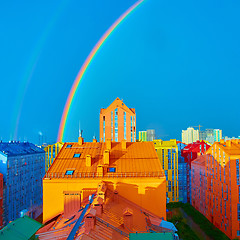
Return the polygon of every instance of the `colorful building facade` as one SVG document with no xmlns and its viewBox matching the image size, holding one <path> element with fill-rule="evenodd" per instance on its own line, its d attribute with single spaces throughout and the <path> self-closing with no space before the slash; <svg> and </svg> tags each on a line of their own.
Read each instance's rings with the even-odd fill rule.
<svg viewBox="0 0 240 240">
<path fill-rule="evenodd" d="M 153 234 L 151 236 L 145 235 L 140 239 L 146 239 L 154 237 L 158 240 L 160 236 L 154 236 L 158 233 L 169 233 L 168 237 L 173 237 L 167 239 L 179 239 L 176 232 L 177 230 L 173 223 L 168 222 L 159 217 L 126 198 L 120 195 L 118 191 L 113 191 L 109 189 L 109 182 L 99 182 L 95 193 L 81 201 L 81 204 L 72 206 L 74 210 L 69 215 L 69 207 L 64 208 L 64 211 L 47 223 L 36 234 L 39 240 L 52 239 L 63 239 L 61 240 L 70 239 L 107 240 L 111 239 L 118 240 L 122 240 L 131 239 L 130 233 L 137 233 L 138 235 L 150 233 Z M 77 220 L 80 224 L 74 224 Z"/>
<path fill-rule="evenodd" d="M 186 144 L 189 144 L 195 142 L 199 140 L 199 130 L 195 130 L 194 128 L 190 127 L 188 128 L 186 129 L 188 130 L 182 130 L 182 142 Z"/>
<path fill-rule="evenodd" d="M 57 143 L 50 145 L 49 145 L 44 148 L 45 154 L 45 171 L 46 173 L 48 169 L 49 169 L 55 158 L 61 149 L 63 145 L 63 143 L 61 142 L 57 142 Z"/>
<path fill-rule="evenodd" d="M 114 101 L 108 108 L 100 110 L 100 141 L 104 143 L 107 139 L 111 139 L 111 141 L 118 142 L 122 142 L 120 141 L 125 140 L 128 142 L 136 142 L 136 116 L 135 109 L 133 108 L 128 108 L 123 102 L 123 101 L 118 98 L 117 97 Z"/>
<path fill-rule="evenodd" d="M 190 202 L 191 200 L 191 165 L 192 161 L 196 159 L 198 156 L 203 154 L 209 149 L 210 145 L 203 141 L 196 141 L 196 142 L 189 144 L 184 148 L 182 150 L 181 156 L 184 157 L 184 160 L 187 164 L 187 201 Z"/>
<path fill-rule="evenodd" d="M 124 141 L 120 142 L 112 142 L 108 140 L 105 142 L 97 142 L 94 138 L 93 142 L 84 143 L 83 137 L 79 137 L 79 141 L 75 143 L 65 143 L 46 174 L 43 180 L 43 223 L 64 211 L 64 204 L 67 202 L 80 202 L 85 198 L 96 191 L 99 181 L 104 181 L 108 186 L 109 190 L 116 191 L 122 196 L 133 202 L 143 208 L 166 220 L 166 179 L 152 142 L 135 142 L 133 143 Z"/>
<path fill-rule="evenodd" d="M 199 157 L 193 162 L 192 183 L 192 205 L 203 214 L 218 228 L 223 232 L 231 239 L 240 239 L 240 179 L 239 175 L 240 149 L 240 140 L 227 140 L 229 141 L 220 140 L 220 142 L 215 142 L 206 152 L 203 156 Z"/>
<path fill-rule="evenodd" d="M 166 184 L 167 198 L 168 196 L 170 202 L 175 202 L 179 201 L 179 197 L 178 178 L 178 148 L 176 140 L 173 139 L 168 141 L 156 140 L 153 141 L 154 145 L 160 161 L 160 163 L 164 171 L 166 178 Z"/>
<path fill-rule="evenodd" d="M 37 147 L 33 144 L 28 142 L 0 142 L 0 171 L 3 175 L 4 182 L 3 183 L 4 187 L 3 196 L 3 223 L 4 227 L 9 221 L 12 221 L 21 216 L 21 212 L 31 212 L 30 216 L 34 218 L 35 211 L 38 207 L 42 208 L 42 179 L 44 175 L 44 163 L 45 153 L 43 149 Z"/>
<path fill-rule="evenodd" d="M 139 131 L 139 139 L 137 139 L 141 142 L 147 141 L 147 131 Z"/>
<path fill-rule="evenodd" d="M 153 129 L 149 129 L 146 131 L 139 131 L 139 139 L 137 140 L 142 141 L 152 141 L 156 139 L 155 130 Z"/>
<path fill-rule="evenodd" d="M 186 148 L 186 144 L 185 144 L 181 142 L 177 141 L 178 151 L 178 181 L 179 197 L 179 201 L 185 203 L 187 202 L 187 164 L 184 159 L 184 158 L 181 154 L 182 148 L 183 150 L 185 146 Z"/>
</svg>

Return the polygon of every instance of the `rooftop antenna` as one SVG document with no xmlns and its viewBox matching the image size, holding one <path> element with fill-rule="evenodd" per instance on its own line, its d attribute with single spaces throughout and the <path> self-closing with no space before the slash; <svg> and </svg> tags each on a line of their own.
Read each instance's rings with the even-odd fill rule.
<svg viewBox="0 0 240 240">
<path fill-rule="evenodd" d="M 79 137 L 81 137 L 80 122 L 80 119 L 79 122 Z"/>
</svg>

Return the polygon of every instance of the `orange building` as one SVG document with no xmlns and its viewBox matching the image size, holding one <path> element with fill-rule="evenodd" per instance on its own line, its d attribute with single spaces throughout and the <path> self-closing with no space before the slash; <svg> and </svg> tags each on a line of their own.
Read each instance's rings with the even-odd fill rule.
<svg viewBox="0 0 240 240">
<path fill-rule="evenodd" d="M 110 139 L 115 142 L 122 142 L 120 141 L 125 140 L 128 142 L 135 142 L 136 140 L 136 116 L 135 109 L 133 108 L 128 108 L 123 102 L 123 101 L 118 98 L 115 99 L 115 100 L 108 108 L 100 110 L 100 141 L 104 142 L 107 140 L 105 139 Z"/>
<path fill-rule="evenodd" d="M 122 240 L 131 239 L 130 234 L 133 233 L 145 235 L 150 232 L 154 232 L 151 236 L 160 232 L 168 233 L 171 238 L 166 239 L 179 239 L 174 237 L 177 230 L 173 224 L 164 220 L 136 204 L 123 197 L 116 191 L 111 191 L 105 182 L 99 182 L 97 188 L 96 193 L 92 194 L 90 198 L 88 197 L 82 200 L 81 207 L 75 205 L 71 214 L 69 215 L 69 208 L 64 208 L 64 212 L 47 222 L 43 228 L 39 229 L 36 235 L 39 240 L 52 239 L 72 239 L 73 235 L 75 239 L 86 239 L 90 240 L 92 239 L 107 240 L 111 239 L 118 240 Z M 149 239 L 145 236 L 140 238 L 143 239 Z"/>
<path fill-rule="evenodd" d="M 237 140 L 232 140 L 216 142 L 209 148 L 203 156 L 199 157 L 194 161 L 192 162 L 193 166 L 192 177 L 192 205 L 208 218 L 211 222 L 231 239 L 237 238 L 240 239 L 240 184 L 239 171 L 240 149 L 240 140 L 236 139 Z M 204 196 L 199 197 L 199 193 L 204 195 L 205 190 L 205 209 L 203 202 L 203 206 L 199 206 L 198 200 L 203 201 Z M 202 171 L 204 165 L 205 167 L 205 175 L 202 176 L 200 181 L 198 172 Z"/>
<path fill-rule="evenodd" d="M 43 179 L 43 223 L 63 212 L 65 208 L 73 209 L 76 204 L 79 205 L 84 198 L 96 191 L 99 181 L 104 181 L 110 191 L 116 191 L 122 196 L 159 217 L 166 219 L 166 179 L 156 152 L 152 142 L 138 142 L 132 143 L 124 141 L 116 143 L 109 140 L 105 142 L 96 142 L 95 138 L 92 143 L 84 143 L 83 138 L 80 137 L 78 143 L 65 143 Z"/>
</svg>

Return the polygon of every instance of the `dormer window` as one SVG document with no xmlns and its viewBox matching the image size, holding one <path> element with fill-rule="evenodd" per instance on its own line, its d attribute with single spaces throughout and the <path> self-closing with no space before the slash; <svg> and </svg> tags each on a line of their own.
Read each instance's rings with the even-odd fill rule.
<svg viewBox="0 0 240 240">
<path fill-rule="evenodd" d="M 72 146 L 73 145 L 69 144 L 65 147 L 67 148 L 71 148 Z"/>
<path fill-rule="evenodd" d="M 75 170 L 67 170 L 65 174 L 66 175 L 73 175 L 74 171 Z"/>
<path fill-rule="evenodd" d="M 115 172 L 116 172 L 116 168 L 114 167 L 109 167 L 107 170 L 107 171 L 112 173 Z"/>
<path fill-rule="evenodd" d="M 79 153 L 75 153 L 73 157 L 74 158 L 80 158 L 81 154 Z"/>
</svg>

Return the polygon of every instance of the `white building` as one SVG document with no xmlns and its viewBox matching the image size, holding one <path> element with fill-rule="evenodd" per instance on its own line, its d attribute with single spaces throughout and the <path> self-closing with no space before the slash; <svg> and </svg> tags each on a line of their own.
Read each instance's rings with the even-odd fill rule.
<svg viewBox="0 0 240 240">
<path fill-rule="evenodd" d="M 190 127 L 188 128 L 186 129 L 188 130 L 182 130 L 182 142 L 186 144 L 192 143 L 197 141 L 198 139 L 199 141 L 199 130 L 195 130 L 194 128 Z"/>
</svg>

